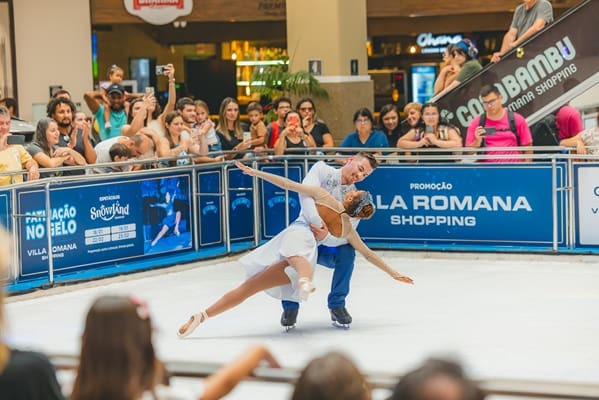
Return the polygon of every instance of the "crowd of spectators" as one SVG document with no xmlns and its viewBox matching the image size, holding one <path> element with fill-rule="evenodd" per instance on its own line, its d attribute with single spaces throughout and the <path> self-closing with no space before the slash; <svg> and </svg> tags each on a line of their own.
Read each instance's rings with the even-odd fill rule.
<svg viewBox="0 0 599 400">
<path fill-rule="evenodd" d="M 247 105 L 248 124 L 241 121 L 240 106 L 236 99 L 229 97 L 222 100 L 216 121 L 211 120 L 208 106 L 204 101 L 187 97 L 177 98 L 174 66 L 168 63 L 163 72 L 168 80 L 168 100 L 163 110 L 154 96 L 153 88 L 147 88 L 145 93 L 128 93 L 122 85 L 125 71 L 113 64 L 108 71 L 108 82 L 97 90 L 84 93 L 83 98 L 93 116 L 77 111 L 68 91 L 60 89 L 47 104 L 47 117 L 39 120 L 32 142 L 24 146 L 15 139 L 9 139 L 7 120 L 17 118 L 17 102 L 9 98 L 0 100 L 0 173 L 14 171 L 13 175 L 0 175 L 0 186 L 8 184 L 41 177 L 136 170 L 146 168 L 212 162 L 269 154 L 325 154 L 328 148 L 335 148 L 335 140 L 326 123 L 318 116 L 315 102 L 309 97 L 299 98 L 294 109 L 291 98 L 283 96 L 273 101 L 274 119 L 266 122 L 261 103 L 252 102 Z M 507 110 L 497 87 L 491 84 L 482 88 L 479 95 L 485 113 L 472 119 L 465 132 L 445 121 L 435 101 L 470 78 L 482 69 L 475 44 L 466 37 L 444 49 L 443 63 L 434 85 L 435 95 L 429 104 L 409 103 L 404 107 L 402 116 L 395 104 L 386 104 L 379 109 L 378 122 L 372 110 L 362 107 L 353 113 L 354 131 L 347 133 L 337 147 L 367 148 L 379 155 L 406 154 L 409 161 L 441 161 L 440 155 L 461 155 L 470 151 L 477 154 L 502 154 L 501 158 L 481 157 L 480 162 L 516 162 L 534 160 L 521 156 L 510 158 L 505 155 L 533 153 L 528 150 L 506 148 L 536 145 L 531 130 L 522 116 Z M 553 10 L 548 0 L 525 0 L 516 10 L 499 52 L 493 55 L 492 62 L 497 62 L 509 51 L 553 21 Z M 565 104 L 555 113 L 555 121 L 559 134 L 555 144 L 576 148 L 578 154 L 598 153 L 599 131 L 595 128 L 583 130 L 580 112 Z M 109 163 L 129 160 L 147 160 L 136 164 L 114 166 Z M 439 148 L 447 151 L 423 152 L 423 150 Z M 398 148 L 402 151 L 372 150 Z M 500 151 L 487 150 L 494 147 L 505 148 Z M 165 159 L 158 162 L 147 162 L 158 158 Z"/>
</svg>

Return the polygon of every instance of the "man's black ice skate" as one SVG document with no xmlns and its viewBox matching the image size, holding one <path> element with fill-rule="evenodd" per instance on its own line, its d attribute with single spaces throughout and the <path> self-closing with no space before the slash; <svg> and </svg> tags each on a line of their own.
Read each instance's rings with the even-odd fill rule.
<svg viewBox="0 0 599 400">
<path fill-rule="evenodd" d="M 333 325 L 340 328 L 349 329 L 349 325 L 351 324 L 352 320 L 351 316 L 345 307 L 339 307 L 330 309 L 331 320 L 333 321 Z"/>
<path fill-rule="evenodd" d="M 296 324 L 298 312 L 300 310 L 296 308 L 293 309 L 285 309 L 282 314 L 281 319 L 281 324 L 285 329 L 287 331 L 294 328 Z"/>
</svg>

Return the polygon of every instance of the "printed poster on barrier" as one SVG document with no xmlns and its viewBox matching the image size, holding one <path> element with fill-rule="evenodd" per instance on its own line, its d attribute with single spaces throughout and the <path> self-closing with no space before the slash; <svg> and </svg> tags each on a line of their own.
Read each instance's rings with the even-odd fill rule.
<svg viewBox="0 0 599 400">
<path fill-rule="evenodd" d="M 50 194 L 51 206 L 50 226 L 52 238 L 52 248 L 55 272 L 85 266 L 141 257 L 145 255 L 184 250 L 191 248 L 190 180 L 188 174 L 159 178 L 83 185 L 64 185 L 51 190 Z M 24 215 L 19 224 L 22 266 L 22 276 L 46 273 L 48 269 L 48 246 L 46 234 L 45 203 L 44 190 L 24 191 L 18 193 L 20 208 L 19 213 Z"/>
<path fill-rule="evenodd" d="M 263 200 L 261 204 L 261 229 L 262 238 L 269 239 L 275 236 L 287 226 L 286 215 L 286 209 L 289 209 L 289 222 L 294 221 L 298 216 L 301 208 L 298 193 L 289 190 L 286 197 L 286 191 L 262 179 L 258 181 Z M 302 165 L 290 165 L 287 170 L 289 179 L 300 182 L 302 178 Z M 282 166 L 265 166 L 261 169 L 266 172 L 284 176 L 286 169 Z"/>
<path fill-rule="evenodd" d="M 10 206 L 11 202 L 10 201 L 11 197 L 10 195 L 10 191 L 2 191 L 0 194 L 0 225 L 6 229 L 10 230 L 11 225 L 10 216 Z"/>
<path fill-rule="evenodd" d="M 213 171 L 198 171 L 198 182 L 199 194 L 198 198 L 199 210 L 199 241 L 200 246 L 224 244 L 224 239 L 222 218 L 221 195 L 222 191 L 221 180 L 221 170 L 220 169 Z"/>
<path fill-rule="evenodd" d="M 389 242 L 458 243 L 506 245 L 549 246 L 553 240 L 552 175 L 551 165 L 517 163 L 518 165 L 469 166 L 455 165 L 448 166 L 398 167 L 379 168 L 366 180 L 360 184 L 360 188 L 370 190 L 375 200 L 376 211 L 373 217 L 360 223 L 359 230 L 363 238 L 373 240 L 384 240 Z M 558 203 L 558 244 L 565 244 L 565 224 L 563 192 L 559 192 Z M 565 164 L 559 164 L 558 169 L 558 188 L 565 181 Z"/>
<path fill-rule="evenodd" d="M 229 229 L 231 241 L 236 241 L 253 239 L 254 235 L 254 222 L 255 224 L 253 204 L 252 177 L 248 175 L 244 175 L 239 169 L 228 169 L 229 193 L 229 202 L 228 206 L 229 218 Z"/>
<path fill-rule="evenodd" d="M 599 165 L 593 165 L 583 166 L 577 165 L 575 171 L 575 175 L 577 179 L 577 190 L 576 195 L 577 199 L 576 216 L 577 233 L 578 245 L 587 246 L 599 246 Z"/>
</svg>

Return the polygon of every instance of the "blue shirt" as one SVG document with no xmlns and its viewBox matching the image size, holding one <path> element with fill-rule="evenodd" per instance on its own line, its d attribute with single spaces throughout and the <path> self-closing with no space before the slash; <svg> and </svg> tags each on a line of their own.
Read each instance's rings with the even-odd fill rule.
<svg viewBox="0 0 599 400">
<path fill-rule="evenodd" d="M 373 129 L 371 134 L 365 143 L 362 143 L 359 138 L 358 133 L 356 132 L 351 133 L 346 136 L 340 146 L 341 147 L 364 148 L 372 148 L 381 147 L 385 148 L 389 147 L 388 140 L 386 136 L 383 132 L 379 130 Z"/>
<path fill-rule="evenodd" d="M 114 111 L 110 109 L 110 123 L 111 127 L 108 131 L 105 129 L 104 110 L 105 105 L 101 105 L 95 115 L 98 125 L 100 139 L 104 140 L 116 137 L 121 136 L 121 129 L 123 125 L 127 123 L 127 115 L 124 109 L 119 112 Z"/>
</svg>

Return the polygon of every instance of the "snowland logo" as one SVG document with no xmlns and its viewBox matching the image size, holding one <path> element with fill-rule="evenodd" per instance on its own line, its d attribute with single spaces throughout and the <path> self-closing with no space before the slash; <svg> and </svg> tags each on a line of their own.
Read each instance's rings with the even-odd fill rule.
<svg viewBox="0 0 599 400">
<path fill-rule="evenodd" d="M 104 221 L 110 221 L 113 219 L 120 219 L 124 218 L 130 214 L 129 209 L 129 204 L 123 206 L 117 201 L 109 205 L 102 204 L 99 208 L 93 207 L 90 208 L 90 219 L 93 221 L 99 218 Z"/>
<path fill-rule="evenodd" d="M 124 0 L 124 5 L 127 11 L 131 14 L 137 16 L 150 23 L 156 25 L 163 25 L 171 22 L 181 16 L 188 15 L 191 13 L 193 6 L 193 0 Z"/>
</svg>

